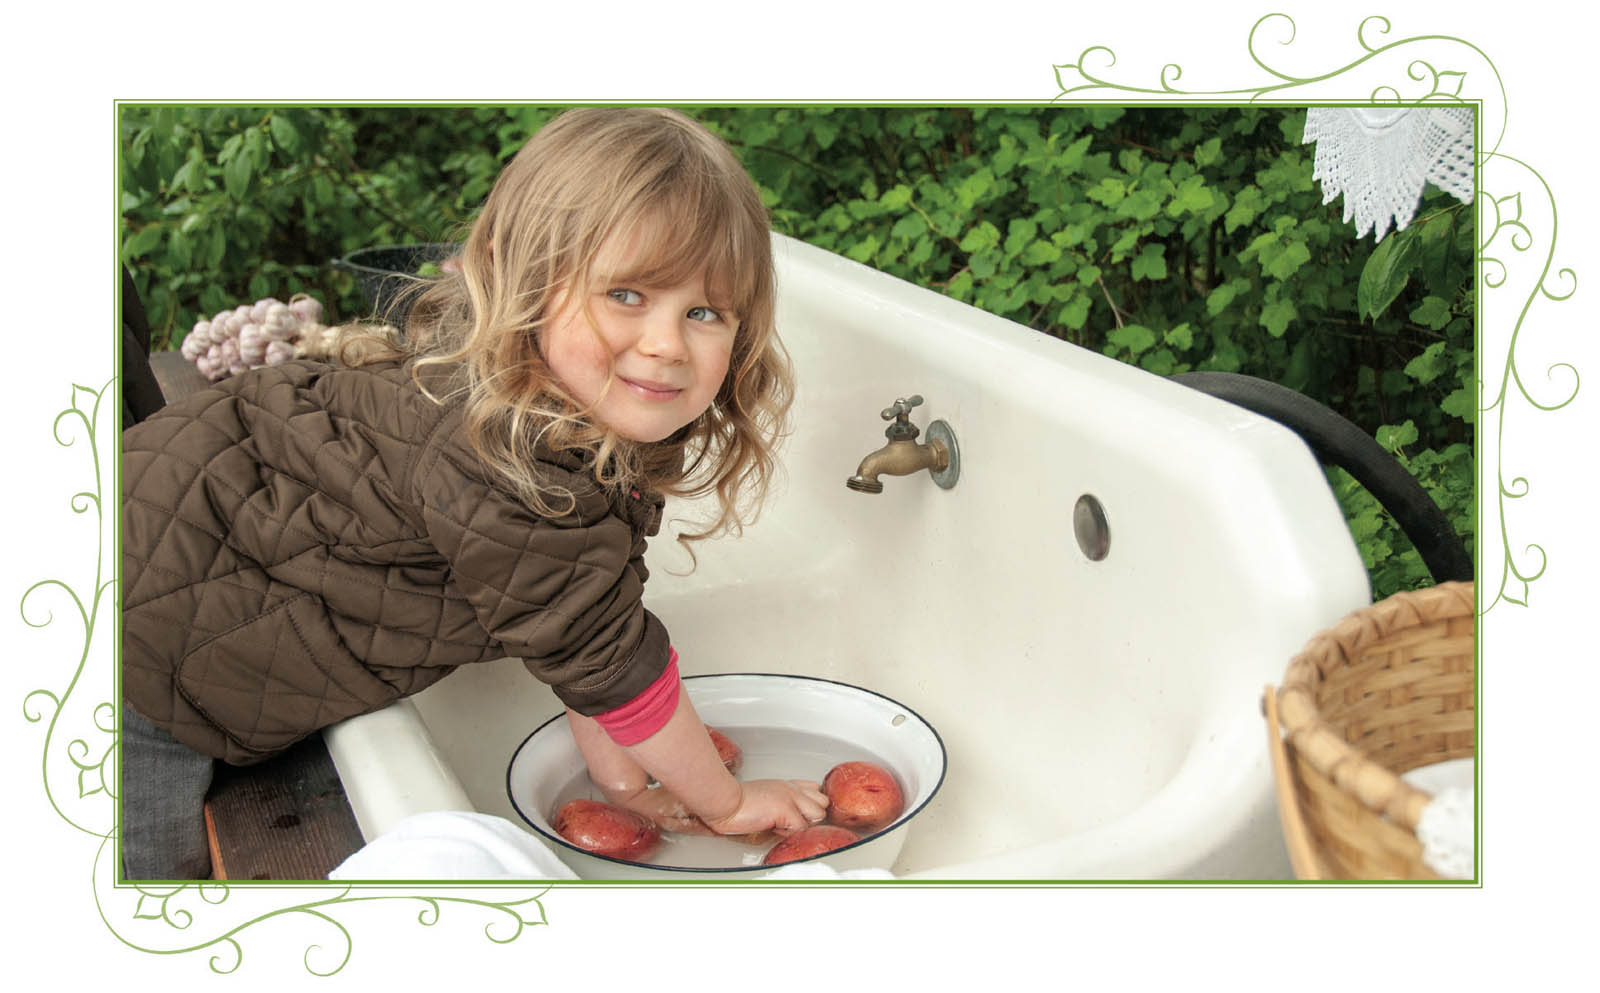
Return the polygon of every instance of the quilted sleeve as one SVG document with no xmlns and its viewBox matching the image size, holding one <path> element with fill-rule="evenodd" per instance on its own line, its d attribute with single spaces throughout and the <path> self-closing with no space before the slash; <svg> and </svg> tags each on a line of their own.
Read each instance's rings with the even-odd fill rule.
<svg viewBox="0 0 1600 993">
<path fill-rule="evenodd" d="M 563 703 L 588 716 L 624 705 L 649 687 L 667 667 L 670 648 L 665 627 L 641 605 L 644 577 L 632 527 L 615 513 L 595 488 L 579 493 L 576 508 L 562 516 L 541 516 L 486 480 L 470 458 L 454 449 L 418 461 L 413 482 L 429 537 L 449 566 L 451 582 L 471 604 L 478 620 L 509 656 L 520 657 L 534 675 L 551 686 Z"/>
</svg>

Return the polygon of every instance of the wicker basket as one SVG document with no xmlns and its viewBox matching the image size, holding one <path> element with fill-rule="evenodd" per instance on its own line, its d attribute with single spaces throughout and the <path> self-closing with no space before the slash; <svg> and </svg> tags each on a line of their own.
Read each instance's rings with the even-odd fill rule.
<svg viewBox="0 0 1600 993">
<path fill-rule="evenodd" d="M 1280 818 L 1294 871 L 1301 879 L 1439 879 L 1425 864 L 1414 829 L 1431 796 L 1400 779 L 1400 774 L 1421 766 L 1475 755 L 1474 584 L 1453 582 L 1413 592 L 1402 592 L 1353 613 L 1317 636 L 1290 662 L 1280 689 L 1267 688 L 1264 698 Z"/>
</svg>

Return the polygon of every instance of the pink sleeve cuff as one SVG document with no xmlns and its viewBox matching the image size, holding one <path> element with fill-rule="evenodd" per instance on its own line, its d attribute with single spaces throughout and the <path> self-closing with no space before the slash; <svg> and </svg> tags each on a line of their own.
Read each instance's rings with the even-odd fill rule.
<svg viewBox="0 0 1600 993">
<path fill-rule="evenodd" d="M 669 648 L 669 662 L 660 676 L 634 699 L 612 710 L 596 714 L 593 718 L 614 742 L 624 746 L 636 744 L 648 738 L 665 725 L 675 711 L 679 696 L 680 684 L 676 650 Z"/>
</svg>

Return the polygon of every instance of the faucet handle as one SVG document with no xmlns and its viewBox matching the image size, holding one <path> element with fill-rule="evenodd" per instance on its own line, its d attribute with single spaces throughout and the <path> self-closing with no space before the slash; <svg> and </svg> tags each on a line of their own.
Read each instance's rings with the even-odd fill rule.
<svg viewBox="0 0 1600 993">
<path fill-rule="evenodd" d="M 880 415 L 883 420 L 890 421 L 899 418 L 903 420 L 907 418 L 914 407 L 920 405 L 924 402 L 923 397 L 919 395 L 913 395 L 909 397 L 896 399 L 892 406 L 883 410 Z"/>
</svg>

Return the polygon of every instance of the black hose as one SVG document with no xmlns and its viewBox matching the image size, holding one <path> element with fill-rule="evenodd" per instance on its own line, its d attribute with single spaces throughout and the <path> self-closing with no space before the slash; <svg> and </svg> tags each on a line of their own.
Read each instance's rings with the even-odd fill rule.
<svg viewBox="0 0 1600 993">
<path fill-rule="evenodd" d="M 1271 419 L 1296 432 L 1322 463 L 1341 467 L 1366 488 L 1392 516 L 1418 552 L 1436 583 L 1474 580 L 1474 565 L 1459 534 L 1431 497 L 1398 460 L 1367 433 L 1330 408 L 1294 390 L 1260 378 L 1225 372 L 1192 372 L 1173 375 L 1171 380 Z"/>
</svg>

